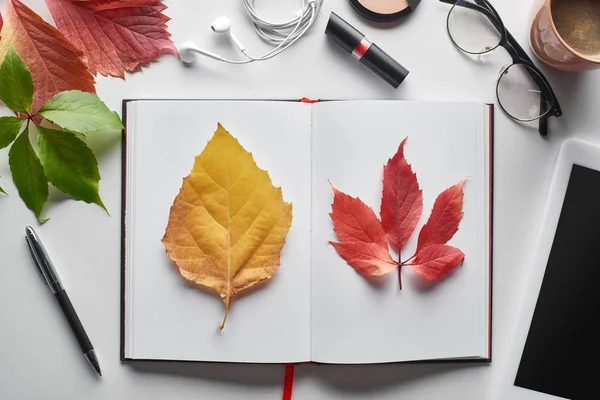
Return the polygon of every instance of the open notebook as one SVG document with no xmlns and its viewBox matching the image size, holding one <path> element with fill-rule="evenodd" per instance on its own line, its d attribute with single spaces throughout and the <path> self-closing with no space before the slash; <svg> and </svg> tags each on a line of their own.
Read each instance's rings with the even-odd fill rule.
<svg viewBox="0 0 600 400">
<path fill-rule="evenodd" d="M 136 100 L 124 102 L 126 132 L 124 150 L 124 226 L 122 359 L 140 359 L 267 363 L 313 362 L 354 364 L 434 360 L 489 360 L 491 356 L 491 263 L 493 107 L 485 104 L 384 101 L 330 101 L 313 104 L 282 101 Z M 161 242 L 168 220 L 170 207 L 194 161 L 216 129 L 219 122 L 252 154 L 260 168 L 268 170 L 274 185 L 282 187 L 284 199 L 293 203 L 293 221 L 281 257 L 281 266 L 273 278 L 233 299 L 224 331 L 218 329 L 225 308 L 219 296 L 185 282 L 167 255 Z M 437 194 L 466 176 L 464 214 L 459 230 L 448 244 L 458 247 L 466 254 L 465 262 L 446 278 L 431 284 L 408 268 L 403 269 L 403 290 L 399 291 L 397 272 L 386 275 L 380 284 L 372 284 L 350 267 L 327 242 L 336 239 L 329 216 L 333 195 L 328 179 L 339 189 L 358 197 L 379 211 L 383 166 L 408 135 L 405 154 L 418 176 L 424 197 L 424 211 L 416 231 L 426 222 Z M 416 248 L 416 233 L 405 247 L 407 254 Z"/>
</svg>

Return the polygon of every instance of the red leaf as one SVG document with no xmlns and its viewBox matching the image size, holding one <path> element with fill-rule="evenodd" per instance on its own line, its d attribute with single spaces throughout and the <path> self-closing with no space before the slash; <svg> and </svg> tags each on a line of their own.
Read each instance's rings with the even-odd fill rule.
<svg viewBox="0 0 600 400">
<path fill-rule="evenodd" d="M 103 1 L 59 0 L 45 0 L 59 30 L 77 47 L 83 51 L 87 65 L 93 74 L 110 75 L 123 78 L 125 71 L 136 71 L 164 54 L 179 54 L 166 29 L 166 22 L 170 20 L 162 13 L 167 7 L 159 0 L 107 0 Z"/>
<path fill-rule="evenodd" d="M 2 29 L 3 24 L 3 20 L 1 12 L 0 15 L 0 34 Z M 0 38 L 1 40 L 1 35 Z"/>
<path fill-rule="evenodd" d="M 352 197 L 332 187 L 334 192 L 334 200 L 330 214 L 336 235 L 341 243 L 330 242 L 345 260 L 360 273 L 376 276 L 385 274 L 396 268 L 397 264 L 393 261 L 389 252 L 385 233 L 373 210 L 357 198 Z"/>
<path fill-rule="evenodd" d="M 429 280 L 435 280 L 447 274 L 462 263 L 465 257 L 464 253 L 460 249 L 446 245 L 431 245 L 424 248 L 417 253 L 414 263 L 408 265 L 420 275 Z"/>
<path fill-rule="evenodd" d="M 399 265 L 392 259 L 388 250 L 374 243 L 353 242 L 343 243 L 330 242 L 341 256 L 359 273 L 370 276 L 379 276 L 384 275 L 392 271 Z"/>
<path fill-rule="evenodd" d="M 384 167 L 383 192 L 380 212 L 383 226 L 389 240 L 396 250 L 400 251 L 413 232 L 421 216 L 423 205 L 423 198 L 416 175 L 404 156 L 404 147 L 406 139 L 400 145 L 397 152 Z"/>
<path fill-rule="evenodd" d="M 464 179 L 457 184 L 443 191 L 437 198 L 428 221 L 422 228 L 419 235 L 417 247 L 417 253 L 430 245 L 447 243 L 456 232 L 463 215 L 462 209 L 464 193 L 463 190 Z"/>
<path fill-rule="evenodd" d="M 0 42 L 0 64 L 10 44 L 24 61 L 32 75 L 35 89 L 31 113 L 35 113 L 41 106 L 46 101 L 56 94 L 66 90 L 81 90 L 95 94 L 94 79 L 82 62 L 82 53 L 75 47 L 55 28 L 44 21 L 33 11 L 18 0 L 7 0 L 4 25 L 2 31 L 3 38 Z"/>
<path fill-rule="evenodd" d="M 335 232 L 341 242 L 351 242 L 374 243 L 384 248 L 387 248 L 387 242 L 386 237 L 380 222 L 373 210 L 358 198 L 354 198 L 332 187 L 334 194 L 334 201 L 332 205 L 332 212 L 330 214 L 334 227 Z"/>
</svg>

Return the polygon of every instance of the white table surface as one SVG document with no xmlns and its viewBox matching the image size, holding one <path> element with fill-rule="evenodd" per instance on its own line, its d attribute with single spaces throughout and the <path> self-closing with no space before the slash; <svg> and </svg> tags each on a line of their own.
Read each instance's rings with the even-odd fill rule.
<svg viewBox="0 0 600 400">
<path fill-rule="evenodd" d="M 52 220 L 38 228 L 52 254 L 80 316 L 98 352 L 104 376 L 99 380 L 85 363 L 75 341 L 51 295 L 40 284 L 24 241 L 24 226 L 38 226 L 33 215 L 20 200 L 10 178 L 6 150 L 0 151 L 0 184 L 12 195 L 0 197 L 0 400 L 29 399 L 236 399 L 240 398 L 281 399 L 284 366 L 278 365 L 256 366 L 221 364 L 122 364 L 119 359 L 120 303 L 120 192 L 121 150 L 120 137 L 89 138 L 100 160 L 102 197 L 112 216 L 107 216 L 99 207 L 72 201 L 54 191 L 43 213 Z M 280 56 L 270 61 L 237 67 L 202 58 L 193 68 L 184 68 L 176 58 L 167 56 L 140 73 L 127 75 L 126 80 L 98 77 L 97 92 L 110 108 L 120 111 L 122 98 L 288 98 L 452 100 L 494 101 L 495 80 L 501 67 L 511 61 L 502 48 L 481 59 L 467 57 L 455 49 L 446 33 L 446 16 L 450 7 L 434 0 L 424 0 L 415 13 L 398 26 L 381 30 L 355 15 L 346 0 L 327 0 L 312 32 Z M 561 142 L 572 137 L 600 142 L 598 104 L 600 89 L 600 72 L 570 73 L 555 71 L 540 64 L 560 99 L 565 116 L 550 120 L 550 140 L 541 139 L 534 128 L 513 122 L 496 109 L 493 347 L 494 358 L 492 365 L 440 364 L 355 366 L 297 366 L 293 399 L 335 399 L 492 400 L 492 391 L 502 373 L 521 293 L 526 289 L 523 278 L 528 270 L 553 169 Z M 256 56 L 269 48 L 255 36 L 238 0 L 206 1 L 169 1 L 170 30 L 176 43 L 193 40 L 206 49 L 235 57 L 237 53 L 227 39 L 218 37 L 209 29 L 212 19 L 224 14 L 234 19 L 236 33 Z M 398 90 L 394 90 L 330 42 L 323 33 L 331 9 L 347 19 L 408 68 L 412 72 Z M 528 51 L 528 25 L 531 0 L 497 0 L 493 1 L 508 28 Z M 300 1 L 256 0 L 259 9 L 276 17 L 294 12 Z M 43 0 L 24 1 L 48 20 L 49 14 Z"/>
</svg>

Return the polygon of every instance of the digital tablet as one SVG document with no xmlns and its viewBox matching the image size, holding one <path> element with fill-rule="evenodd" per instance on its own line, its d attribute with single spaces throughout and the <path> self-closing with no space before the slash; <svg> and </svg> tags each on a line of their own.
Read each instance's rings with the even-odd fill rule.
<svg viewBox="0 0 600 400">
<path fill-rule="evenodd" d="M 506 374 L 493 400 L 537 400 L 566 399 L 575 400 L 599 398 L 597 370 L 598 340 L 597 320 L 600 312 L 600 147 L 577 140 L 568 140 L 562 146 L 545 209 L 540 236 L 537 244 L 520 310 L 517 315 L 517 326 L 507 363 Z"/>
</svg>

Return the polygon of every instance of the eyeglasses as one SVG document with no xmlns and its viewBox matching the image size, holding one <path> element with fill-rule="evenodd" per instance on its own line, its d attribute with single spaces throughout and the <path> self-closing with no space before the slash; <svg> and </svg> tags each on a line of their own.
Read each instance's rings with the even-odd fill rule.
<svg viewBox="0 0 600 400">
<path fill-rule="evenodd" d="M 552 116 L 560 117 L 562 113 L 558 100 L 548 81 L 505 27 L 499 15 L 488 0 L 440 0 L 441 2 L 454 5 L 447 16 L 447 30 L 452 41 L 459 49 L 467 53 L 478 55 L 488 53 L 500 46 L 504 47 L 512 58 L 513 63 L 502 69 L 498 78 L 496 88 L 496 94 L 499 105 L 508 116 L 515 120 L 525 122 L 539 120 L 539 134 L 546 138 L 548 132 L 547 119 Z"/>
</svg>

